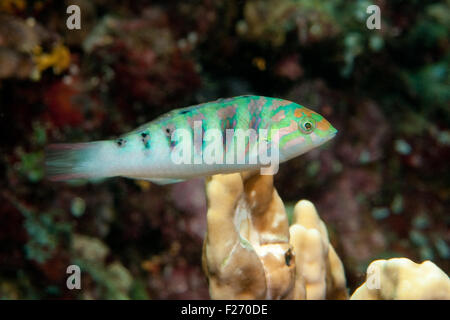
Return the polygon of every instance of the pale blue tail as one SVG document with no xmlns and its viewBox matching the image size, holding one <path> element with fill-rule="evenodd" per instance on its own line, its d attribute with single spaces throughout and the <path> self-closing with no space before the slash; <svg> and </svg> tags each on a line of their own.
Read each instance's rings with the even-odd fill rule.
<svg viewBox="0 0 450 320">
<path fill-rule="evenodd" d="M 55 144 L 49 145 L 46 149 L 46 157 L 45 161 L 46 167 L 46 175 L 50 180 L 59 181 L 74 179 L 91 178 L 99 178 L 108 176 L 108 174 L 102 167 L 101 151 L 103 146 L 108 142 L 106 141 L 96 141 L 94 142 L 66 144 Z"/>
</svg>

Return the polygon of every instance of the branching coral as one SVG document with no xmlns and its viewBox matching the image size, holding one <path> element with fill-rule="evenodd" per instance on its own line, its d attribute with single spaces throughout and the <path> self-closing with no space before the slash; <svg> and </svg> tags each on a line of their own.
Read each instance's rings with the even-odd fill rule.
<svg viewBox="0 0 450 320">
<path fill-rule="evenodd" d="M 341 262 L 330 245 L 325 227 L 310 202 L 300 201 L 295 208 L 295 223 L 290 229 L 284 205 L 273 185 L 273 177 L 249 173 L 237 174 L 217 175 L 209 179 L 206 187 L 208 202 L 207 225 L 208 229 L 203 252 L 203 267 L 209 281 L 210 294 L 213 299 L 303 299 L 311 297 L 313 299 L 329 297 L 338 298 L 346 298 L 345 279 Z"/>
<path fill-rule="evenodd" d="M 347 299 L 348 295 L 343 265 L 329 241 L 327 229 L 312 203 L 306 200 L 299 201 L 294 208 L 293 221 L 290 227 L 283 203 L 273 185 L 273 176 L 260 176 L 256 173 L 237 173 L 225 175 L 215 175 L 206 181 L 206 190 L 208 202 L 207 223 L 207 233 L 203 248 L 203 268 L 209 282 L 210 295 L 214 299 Z M 405 258 L 386 260 L 378 260 L 369 265 L 367 281 L 352 295 L 351 299 L 450 299 L 450 281 L 447 275 L 429 260 L 419 265 Z"/>
</svg>

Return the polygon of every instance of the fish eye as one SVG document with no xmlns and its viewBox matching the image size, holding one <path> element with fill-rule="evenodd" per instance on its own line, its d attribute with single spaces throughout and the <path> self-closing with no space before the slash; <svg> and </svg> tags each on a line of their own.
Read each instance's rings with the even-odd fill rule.
<svg viewBox="0 0 450 320">
<path fill-rule="evenodd" d="M 303 133 L 308 134 L 312 133 L 315 128 L 315 121 L 312 119 L 308 117 L 309 118 L 303 119 L 304 120 L 300 121 L 299 126 L 300 129 Z"/>
</svg>

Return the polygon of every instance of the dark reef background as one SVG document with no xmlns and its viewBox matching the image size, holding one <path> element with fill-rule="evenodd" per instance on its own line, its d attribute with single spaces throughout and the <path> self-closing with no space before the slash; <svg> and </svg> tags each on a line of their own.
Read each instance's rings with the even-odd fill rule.
<svg viewBox="0 0 450 320">
<path fill-rule="evenodd" d="M 343 261 L 351 293 L 363 281 L 365 268 L 374 259 L 404 256 L 418 262 L 430 259 L 448 274 L 450 270 L 450 72 L 450 2 L 443 0 L 344 1 L 280 0 L 112 1 L 100 0 L 58 1 L 0 0 L 0 298 L 7 299 L 98 299 L 152 299 L 209 298 L 206 281 L 201 270 L 201 248 L 206 225 L 206 206 L 202 180 L 166 186 L 118 178 L 97 182 L 52 183 L 44 179 L 43 150 L 47 143 L 85 141 L 115 137 L 171 109 L 242 94 L 256 94 L 290 99 L 320 112 L 339 130 L 338 136 L 327 145 L 281 165 L 275 184 L 289 212 L 297 200 L 305 198 L 315 203 L 330 232 L 331 241 Z M 66 289 L 66 267 L 71 264 L 80 265 L 82 272 L 82 290 Z M 368 30 L 366 7 L 375 3 L 381 8 L 382 30 Z M 66 7 L 77 3 L 81 9 L 81 30 L 68 30 Z"/>
</svg>

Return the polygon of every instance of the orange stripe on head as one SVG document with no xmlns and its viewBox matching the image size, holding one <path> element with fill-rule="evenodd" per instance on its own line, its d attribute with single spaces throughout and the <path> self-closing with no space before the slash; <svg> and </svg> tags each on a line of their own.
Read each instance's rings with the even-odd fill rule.
<svg viewBox="0 0 450 320">
<path fill-rule="evenodd" d="M 296 108 L 294 112 L 295 117 L 299 117 L 298 118 L 303 116 L 302 108 Z"/>
<path fill-rule="evenodd" d="M 327 131 L 330 127 L 330 124 L 324 117 L 321 121 L 317 122 L 316 121 L 316 126 L 319 130 L 323 131 Z"/>
<path fill-rule="evenodd" d="M 304 116 L 305 115 L 310 118 L 313 113 L 312 111 L 304 107 L 301 108 L 299 108 L 295 109 L 294 114 L 295 116 L 299 118 Z"/>
<path fill-rule="evenodd" d="M 279 129 L 279 134 L 280 138 L 297 130 L 298 130 L 298 125 L 296 121 L 292 120 L 291 119 L 290 125 L 286 127 L 283 127 Z"/>
</svg>

